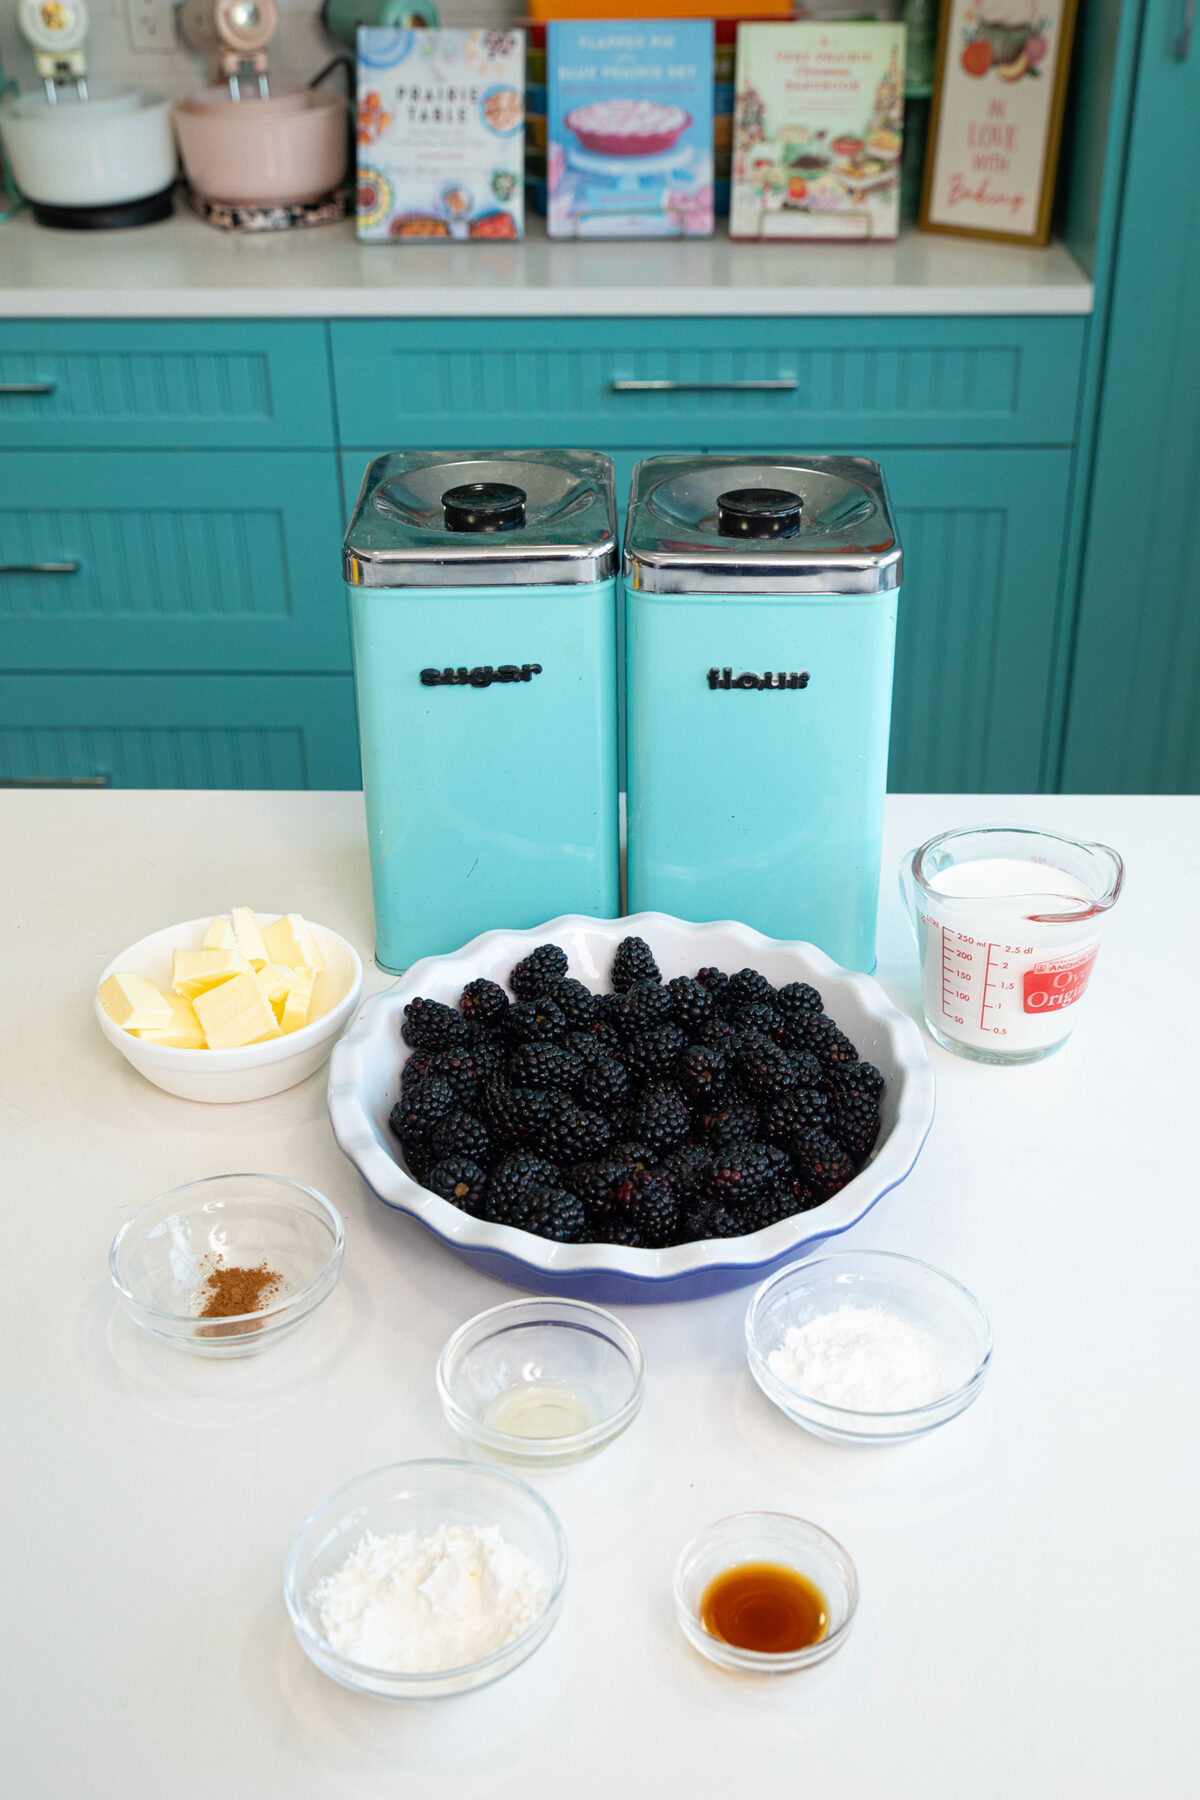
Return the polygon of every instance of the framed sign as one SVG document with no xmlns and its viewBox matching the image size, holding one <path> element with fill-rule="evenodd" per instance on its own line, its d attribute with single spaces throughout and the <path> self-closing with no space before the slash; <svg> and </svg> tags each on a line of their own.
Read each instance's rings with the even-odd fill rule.
<svg viewBox="0 0 1200 1800">
<path fill-rule="evenodd" d="M 926 230 L 1044 246 L 1048 239 L 1077 0 L 943 0 L 936 81 L 925 164 L 920 226 Z"/>
</svg>

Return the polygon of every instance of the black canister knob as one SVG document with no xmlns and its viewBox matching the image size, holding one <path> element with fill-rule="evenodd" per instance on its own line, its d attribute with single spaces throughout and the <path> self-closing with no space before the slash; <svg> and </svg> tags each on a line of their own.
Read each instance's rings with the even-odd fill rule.
<svg viewBox="0 0 1200 1800">
<path fill-rule="evenodd" d="M 803 500 L 801 496 L 791 491 L 773 488 L 744 488 L 725 492 L 718 497 L 718 527 L 720 535 L 748 537 L 760 539 L 789 537 L 796 534 L 800 527 Z"/>
<path fill-rule="evenodd" d="M 446 530 L 456 532 L 505 532 L 522 529 L 526 521 L 526 492 L 517 486 L 495 482 L 475 482 L 456 486 L 442 494 Z"/>
</svg>

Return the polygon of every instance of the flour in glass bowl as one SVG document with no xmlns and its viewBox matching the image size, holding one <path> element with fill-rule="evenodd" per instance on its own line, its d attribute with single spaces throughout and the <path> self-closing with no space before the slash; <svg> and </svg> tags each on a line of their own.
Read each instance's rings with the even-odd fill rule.
<svg viewBox="0 0 1200 1800">
<path fill-rule="evenodd" d="M 313 1591 L 323 1635 L 332 1649 L 352 1661 L 393 1673 L 430 1673 L 465 1667 L 509 1645 L 536 1621 L 546 1602 L 547 1582 L 537 1563 L 503 1537 L 498 1527 L 441 1526 L 424 1537 L 413 1532 L 381 1536 L 368 1532 L 338 1569 L 318 1583 Z"/>
<path fill-rule="evenodd" d="M 879 1413 L 910 1410 L 944 1398 L 947 1384 L 938 1346 L 929 1332 L 881 1308 L 843 1305 L 804 1324 L 789 1327 L 780 1345 L 766 1358 L 769 1369 L 783 1384 L 815 1401 L 853 1411 Z"/>
</svg>

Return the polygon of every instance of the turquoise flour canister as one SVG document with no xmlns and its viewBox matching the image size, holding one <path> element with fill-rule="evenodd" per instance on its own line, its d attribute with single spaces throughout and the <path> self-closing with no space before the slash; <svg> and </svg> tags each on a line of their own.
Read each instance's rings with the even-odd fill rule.
<svg viewBox="0 0 1200 1800">
<path fill-rule="evenodd" d="M 846 967 L 873 969 L 901 549 L 882 471 L 865 457 L 651 457 L 634 468 L 625 538 L 629 901 L 631 911 L 658 910 L 699 921 L 733 917 L 773 936 L 809 940 Z"/>
<path fill-rule="evenodd" d="M 384 969 L 401 970 L 424 955 L 449 952 L 485 929 L 526 927 L 565 911 L 613 917 L 618 911 L 616 536 L 612 461 L 585 450 L 475 452 L 397 452 L 370 463 L 344 543 L 376 927 L 376 959 Z"/>
</svg>

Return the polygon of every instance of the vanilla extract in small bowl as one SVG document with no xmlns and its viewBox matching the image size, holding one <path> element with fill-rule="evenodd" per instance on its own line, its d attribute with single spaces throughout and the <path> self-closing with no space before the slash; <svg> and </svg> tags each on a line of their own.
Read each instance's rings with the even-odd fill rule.
<svg viewBox="0 0 1200 1800">
<path fill-rule="evenodd" d="M 829 1620 L 827 1601 L 816 1585 L 797 1569 L 776 1563 L 749 1562 L 726 1569 L 711 1580 L 700 1598 L 700 1618 L 705 1629 L 713 1636 L 734 1647 L 763 1654 L 779 1655 L 802 1650 L 820 1642 L 826 1636 Z"/>
<path fill-rule="evenodd" d="M 722 1668 L 740 1673 L 773 1675 L 797 1672 L 829 1658 L 847 1639 L 857 1610 L 858 1584 L 853 1562 L 840 1543 L 818 1526 L 794 1516 L 767 1512 L 748 1512 L 716 1521 L 684 1547 L 676 1567 L 674 1585 L 677 1620 L 693 1648 Z"/>
</svg>

